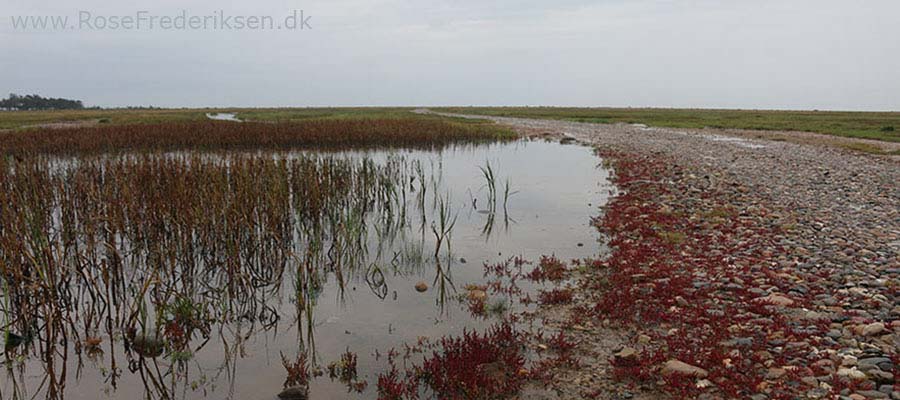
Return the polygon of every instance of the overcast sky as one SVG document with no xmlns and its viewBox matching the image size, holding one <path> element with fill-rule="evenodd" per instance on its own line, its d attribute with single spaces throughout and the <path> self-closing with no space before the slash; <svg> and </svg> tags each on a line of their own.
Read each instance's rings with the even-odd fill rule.
<svg viewBox="0 0 900 400">
<path fill-rule="evenodd" d="M 62 0 L 40 1 L 0 0 L 0 91 L 82 99 L 89 105 L 112 106 L 139 105 L 172 106 L 525 105 L 694 107 L 810 109 L 900 110 L 900 0 L 750 0 L 744 1 L 584 0 L 335 0 L 177 1 L 173 0 L 135 1 Z M 211 15 L 221 10 L 231 16 L 270 15 L 278 25 L 294 10 L 303 10 L 312 30 L 165 30 L 15 29 L 12 16 L 68 16 L 70 24 L 79 23 L 79 10 L 95 16 L 134 16 L 143 9 L 153 15 Z"/>
</svg>

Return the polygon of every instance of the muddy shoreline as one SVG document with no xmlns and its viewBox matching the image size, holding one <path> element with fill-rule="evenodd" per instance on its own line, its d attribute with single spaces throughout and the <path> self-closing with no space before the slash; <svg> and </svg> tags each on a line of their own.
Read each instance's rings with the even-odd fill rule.
<svg viewBox="0 0 900 400">
<path fill-rule="evenodd" d="M 613 164 L 623 194 L 607 206 L 596 224 L 608 233 L 615 253 L 583 272 L 576 285 L 580 290 L 574 305 L 544 311 L 548 326 L 555 325 L 577 338 L 579 354 L 584 354 L 583 367 L 557 370 L 553 385 L 557 398 L 825 398 L 836 395 L 848 398 L 899 398 L 895 383 L 900 337 L 898 282 L 900 267 L 900 176 L 896 157 L 870 155 L 846 149 L 853 139 L 823 138 L 809 134 L 663 129 L 626 125 L 603 125 L 508 118 L 487 118 L 512 127 L 524 135 L 574 139 L 594 146 Z"/>
</svg>

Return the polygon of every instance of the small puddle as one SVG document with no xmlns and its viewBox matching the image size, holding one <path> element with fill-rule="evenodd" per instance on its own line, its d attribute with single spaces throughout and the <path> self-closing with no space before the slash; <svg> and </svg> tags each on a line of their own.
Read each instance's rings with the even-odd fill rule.
<svg viewBox="0 0 900 400">
<path fill-rule="evenodd" d="M 706 139 L 717 142 L 724 142 L 733 144 L 737 146 L 752 149 L 759 149 L 767 147 L 761 144 L 754 143 L 746 139 L 740 138 L 717 135 L 707 134 L 699 135 Z"/>
<path fill-rule="evenodd" d="M 322 368 L 348 350 L 358 354 L 358 377 L 369 384 L 359 393 L 350 393 L 345 383 L 324 376 L 310 380 L 310 399 L 345 398 L 376 399 L 377 376 L 388 369 L 383 353 L 427 337 L 459 334 L 465 329 L 484 329 L 492 320 L 472 316 L 459 298 L 467 284 L 484 284 L 484 263 L 498 263 L 517 255 L 535 261 L 542 255 L 555 255 L 564 260 L 596 256 L 604 250 L 591 223 L 612 189 L 607 171 L 590 147 L 539 141 L 521 141 L 512 143 L 458 147 L 437 151 L 355 151 L 320 155 L 379 166 L 396 165 L 404 180 L 388 222 L 384 213 L 367 217 L 365 226 L 357 227 L 364 248 L 354 266 L 343 270 L 324 266 L 317 269 L 318 279 L 299 300 L 296 287 L 303 283 L 290 262 L 283 275 L 253 278 L 253 291 L 225 297 L 222 274 L 197 275 L 198 282 L 161 283 L 157 291 L 190 291 L 188 295 L 224 310 L 236 309 L 246 316 L 224 321 L 209 320 L 204 334 L 190 339 L 190 353 L 179 355 L 188 361 L 175 361 L 173 353 L 150 359 L 123 354 L 121 333 L 115 327 L 112 334 L 87 329 L 77 323 L 64 329 L 70 345 L 57 350 L 53 372 L 65 385 L 60 399 L 136 398 L 221 399 L 275 399 L 285 382 L 286 372 L 282 359 L 295 360 L 299 352 L 309 354 L 309 362 Z M 45 367 L 38 353 L 26 352 L 22 361 L 7 359 L 7 373 L 0 381 L 3 398 L 49 398 Z M 104 294 L 120 289 L 98 283 L 99 287 L 71 289 L 81 295 L 68 312 L 78 314 L 76 321 L 90 313 L 113 324 L 132 310 L 116 315 L 105 305 Z M 441 208 L 456 220 L 448 239 L 450 252 L 443 247 L 437 260 L 433 256 Z M 101 351 L 77 354 L 73 344 L 98 333 L 102 339 Z M 134 310 L 149 320 L 166 312 L 146 303 Z M 317 153 L 263 153 L 256 157 L 299 158 Z M 493 206 L 484 170 L 493 172 L 497 186 Z M 142 280 L 143 264 L 138 260 L 126 275 Z M 424 281 L 429 288 L 420 294 L 414 285 Z M 202 281 L 210 287 L 199 291 L 194 286 Z M 69 372 L 60 377 L 63 363 Z M 212 119 L 234 120 L 232 116 Z"/>
<path fill-rule="evenodd" d="M 206 113 L 207 118 L 214 120 L 228 121 L 237 122 L 243 122 L 235 116 L 237 115 L 233 113 Z"/>
<path fill-rule="evenodd" d="M 713 134 L 700 134 L 667 129 L 663 128 L 650 127 L 643 124 L 630 124 L 630 126 L 642 131 L 654 131 L 659 132 L 672 133 L 684 136 L 696 136 L 708 140 L 716 142 L 723 142 L 750 149 L 759 149 L 766 148 L 766 145 L 755 143 L 747 139 Z"/>
</svg>

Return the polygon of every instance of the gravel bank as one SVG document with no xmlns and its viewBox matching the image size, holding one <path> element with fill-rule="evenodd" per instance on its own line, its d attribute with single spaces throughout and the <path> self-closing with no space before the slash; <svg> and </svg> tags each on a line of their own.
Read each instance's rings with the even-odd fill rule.
<svg viewBox="0 0 900 400">
<path fill-rule="evenodd" d="M 896 158 L 868 155 L 817 142 L 804 134 L 802 143 L 757 139 L 759 132 L 667 129 L 632 125 L 605 125 L 508 118 L 489 118 L 530 135 L 563 135 L 598 146 L 607 157 L 622 159 L 617 166 L 626 196 L 598 221 L 598 226 L 619 230 L 610 233 L 613 243 L 628 251 L 633 244 L 622 233 L 646 231 L 651 221 L 636 227 L 621 216 L 652 221 L 650 237 L 677 242 L 673 247 L 655 246 L 640 260 L 655 267 L 611 259 L 584 275 L 577 315 L 592 307 L 594 318 L 576 318 L 581 349 L 595 349 L 584 369 L 561 371 L 557 391 L 562 398 L 614 398 L 641 397 L 663 392 L 675 397 L 742 398 L 880 398 L 900 399 L 900 385 L 896 385 L 900 328 L 900 161 Z M 601 306 L 609 300 L 604 291 L 619 295 L 619 307 L 633 314 L 620 316 Z M 704 338 L 693 352 L 685 350 L 692 336 Z M 623 337 L 618 346 L 610 345 L 610 336 Z M 612 289 L 595 283 L 600 280 L 614 283 Z M 675 265 L 670 271 L 658 265 Z M 651 254 L 665 250 L 673 254 Z"/>
</svg>

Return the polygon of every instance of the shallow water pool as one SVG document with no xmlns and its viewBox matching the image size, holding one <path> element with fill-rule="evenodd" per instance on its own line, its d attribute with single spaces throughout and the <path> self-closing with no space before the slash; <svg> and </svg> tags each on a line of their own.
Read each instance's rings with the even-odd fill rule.
<svg viewBox="0 0 900 400">
<path fill-rule="evenodd" d="M 497 263 L 518 256 L 535 261 L 542 255 L 555 255 L 564 260 L 595 256 L 604 250 L 591 220 L 612 191 L 607 172 L 591 148 L 543 141 L 520 141 L 511 143 L 457 147 L 436 151 L 359 151 L 322 155 L 333 159 L 366 160 L 374 165 L 396 162 L 405 172 L 393 197 L 389 221 L 382 214 L 365 216 L 364 227 L 354 227 L 360 248 L 351 265 L 315 267 L 315 285 L 290 261 L 277 277 L 247 283 L 252 290 L 226 296 L 180 282 L 165 290 L 190 292 L 185 297 L 204 300 L 205 310 L 227 309 L 228 321 L 204 320 L 203 333 L 190 336 L 184 352 L 165 352 L 154 359 L 123 350 L 124 330 L 115 323 L 130 315 L 147 315 L 145 326 L 153 326 L 153 316 L 175 311 L 145 304 L 116 314 L 100 332 L 78 325 L 84 311 L 77 304 L 62 313 L 71 313 L 63 344 L 53 349 L 53 363 L 46 363 L 47 346 L 38 340 L 15 351 L 20 359 L 7 359 L 7 372 L 0 382 L 2 398 L 130 399 L 143 398 L 275 399 L 288 375 L 281 359 L 292 360 L 305 353 L 311 369 L 322 368 L 348 350 L 358 355 L 358 379 L 369 384 L 358 393 L 326 375 L 312 379 L 309 389 L 310 398 L 376 398 L 376 377 L 387 368 L 384 358 L 375 356 L 416 341 L 421 337 L 435 338 L 489 326 L 491 319 L 470 315 L 460 298 L 467 284 L 483 284 L 485 263 Z M 117 290 L 99 284 L 82 292 L 81 300 L 103 296 L 102 290 Z M 259 153 L 254 156 L 284 159 L 316 153 Z M 90 352 L 77 344 L 96 334 L 102 343 Z M 52 365 L 55 382 L 47 383 L 47 365 Z M 134 282 L 147 282 L 148 277 L 138 272 Z M 301 253 L 308 245 L 300 242 L 292 248 Z M 428 286 L 423 293 L 414 288 L 420 281 Z M 203 275 L 212 282 L 222 278 L 216 275 Z M 330 250 L 320 256 L 324 260 L 331 258 Z"/>
</svg>

